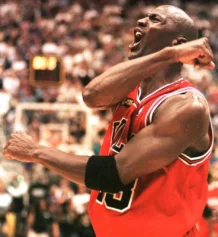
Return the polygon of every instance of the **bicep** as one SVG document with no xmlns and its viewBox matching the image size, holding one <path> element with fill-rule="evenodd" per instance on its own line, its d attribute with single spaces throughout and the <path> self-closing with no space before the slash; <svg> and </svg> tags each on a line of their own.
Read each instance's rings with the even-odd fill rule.
<svg viewBox="0 0 218 237">
<path fill-rule="evenodd" d="M 128 143 L 116 157 L 117 166 L 120 176 L 121 180 L 126 184 L 130 182 L 141 175 L 151 173 L 170 164 L 172 162 L 185 150 L 187 142 L 185 142 L 178 136 L 176 137 L 169 134 L 162 134 L 156 131 L 155 126 L 151 125 L 143 129 L 134 137 Z"/>
<path fill-rule="evenodd" d="M 182 107 L 176 110 L 172 109 L 167 110 L 155 121 L 151 125 L 147 126 L 137 133 L 126 145 L 119 154 L 116 155 L 117 168 L 121 179 L 124 184 L 126 184 L 138 177 L 144 174 L 148 174 L 158 170 L 168 165 L 178 158 L 180 154 L 200 138 L 207 133 L 208 125 L 208 116 L 204 109 L 200 108 L 196 108 L 188 105 L 189 106 Z"/>
</svg>

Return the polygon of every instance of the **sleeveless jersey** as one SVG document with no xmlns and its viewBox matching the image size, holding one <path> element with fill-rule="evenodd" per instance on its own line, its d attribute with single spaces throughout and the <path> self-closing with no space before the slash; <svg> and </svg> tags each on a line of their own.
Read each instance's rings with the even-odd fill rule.
<svg viewBox="0 0 218 237">
<path fill-rule="evenodd" d="M 116 194 L 92 191 L 89 206 L 89 214 L 97 237 L 170 237 L 197 236 L 196 222 L 200 219 L 207 199 L 207 180 L 209 160 L 212 151 L 213 141 L 212 127 L 210 126 L 208 130 L 210 137 L 210 145 L 207 151 L 203 155 L 196 157 L 190 157 L 185 154 L 181 154 L 176 160 L 166 167 L 150 174 L 140 177 L 127 186 L 124 191 Z M 114 155 L 120 152 L 121 150 L 133 135 L 138 133 L 142 129 L 152 123 L 154 113 L 161 103 L 163 103 L 169 97 L 191 91 L 201 96 L 204 96 L 198 91 L 186 80 L 181 79 L 177 81 L 162 87 L 147 96 L 141 100 L 139 99 L 140 87 L 135 88 L 114 110 L 113 117 L 106 134 L 100 152 L 101 155 Z M 134 160 L 134 152 L 130 157 Z M 146 143 L 143 148 L 146 149 Z"/>
</svg>

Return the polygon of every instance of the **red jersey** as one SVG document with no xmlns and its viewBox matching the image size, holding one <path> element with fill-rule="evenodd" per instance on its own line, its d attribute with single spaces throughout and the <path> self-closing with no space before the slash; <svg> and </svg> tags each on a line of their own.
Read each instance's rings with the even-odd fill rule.
<svg viewBox="0 0 218 237">
<path fill-rule="evenodd" d="M 199 232 L 199 237 L 208 237 L 212 236 L 210 234 L 210 226 L 208 221 L 202 216 L 198 222 L 197 224 Z"/>
<path fill-rule="evenodd" d="M 97 237 L 168 237 L 197 236 L 196 222 L 200 219 L 207 199 L 207 181 L 209 157 L 211 156 L 213 141 L 212 129 L 210 126 L 209 131 L 211 140 L 209 149 L 203 155 L 196 157 L 192 157 L 182 154 L 176 160 L 166 167 L 150 174 L 140 177 L 126 187 L 124 191 L 116 194 L 92 191 L 89 207 L 89 214 Z M 186 80 L 181 79 L 177 81 L 162 87 L 140 100 L 140 87 L 135 88 L 117 107 L 114 111 L 113 118 L 106 133 L 100 153 L 102 155 L 110 155 L 119 153 L 131 137 L 145 127 L 152 123 L 154 113 L 160 104 L 164 102 L 168 97 L 192 91 L 198 95 L 203 96 Z M 131 157 L 134 159 L 134 152 Z M 147 148 L 145 143 L 144 149 Z"/>
<path fill-rule="evenodd" d="M 212 218 L 211 218 L 212 223 L 212 227 L 213 231 L 217 234 L 215 235 L 218 236 L 218 182 L 216 181 L 214 181 L 209 185 L 208 190 L 209 188 L 208 197 L 208 202 L 207 200 L 208 207 L 212 209 Z"/>
</svg>

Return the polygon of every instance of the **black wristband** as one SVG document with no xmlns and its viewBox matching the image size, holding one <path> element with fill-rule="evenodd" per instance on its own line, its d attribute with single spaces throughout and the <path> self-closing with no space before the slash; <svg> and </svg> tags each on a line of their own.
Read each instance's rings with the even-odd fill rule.
<svg viewBox="0 0 218 237">
<path fill-rule="evenodd" d="M 86 167 L 85 180 L 85 184 L 87 188 L 103 191 L 103 192 L 116 193 L 123 190 L 125 187 L 121 181 L 118 172 L 116 165 L 115 157 L 113 156 L 91 156 L 88 161 Z"/>
</svg>

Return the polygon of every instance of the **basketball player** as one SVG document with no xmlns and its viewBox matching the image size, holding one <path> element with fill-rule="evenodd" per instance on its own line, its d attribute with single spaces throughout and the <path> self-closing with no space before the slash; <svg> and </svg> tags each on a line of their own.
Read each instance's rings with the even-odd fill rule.
<svg viewBox="0 0 218 237">
<path fill-rule="evenodd" d="M 214 68 L 212 52 L 206 38 L 197 39 L 197 31 L 192 20 L 181 10 L 175 7 L 163 5 L 157 8 L 147 16 L 139 20 L 134 31 L 134 40 L 130 47 L 129 61 L 118 64 L 94 79 L 85 89 L 83 94 L 84 100 L 90 108 L 113 108 L 113 118 L 106 134 L 99 156 L 78 156 L 38 145 L 26 133 L 18 132 L 11 135 L 3 151 L 5 157 L 25 162 L 37 162 L 75 182 L 85 184 L 88 188 L 93 189 L 89 207 L 89 212 L 97 237 L 165 237 L 198 236 L 196 224 L 202 214 L 207 198 L 207 182 L 208 166 L 213 144 L 213 136 L 207 102 L 200 92 L 193 88 L 191 84 L 180 76 L 182 64 L 190 64 L 197 67 Z"/>
</svg>

